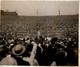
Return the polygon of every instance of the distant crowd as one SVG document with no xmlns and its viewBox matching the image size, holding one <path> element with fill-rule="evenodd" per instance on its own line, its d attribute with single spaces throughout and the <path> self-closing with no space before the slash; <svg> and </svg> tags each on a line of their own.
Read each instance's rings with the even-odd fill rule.
<svg viewBox="0 0 80 67">
<path fill-rule="evenodd" d="M 33 66 L 78 66 L 78 42 L 77 38 L 63 38 L 53 37 L 49 37 L 37 36 L 34 38 L 32 38 L 28 36 L 24 38 L 17 38 L 15 39 L 11 38 L 6 40 L 4 37 L 0 36 L 0 65 L 18 65 Z"/>
</svg>

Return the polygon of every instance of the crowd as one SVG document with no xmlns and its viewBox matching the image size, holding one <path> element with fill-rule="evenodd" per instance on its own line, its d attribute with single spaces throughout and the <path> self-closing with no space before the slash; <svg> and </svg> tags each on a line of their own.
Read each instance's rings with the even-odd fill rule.
<svg viewBox="0 0 80 67">
<path fill-rule="evenodd" d="M 34 38 L 32 38 L 28 36 L 24 38 L 11 39 L 11 38 L 7 40 L 4 37 L 0 36 L 0 65 L 19 65 L 34 66 L 73 66 L 73 65 L 77 66 L 78 64 L 78 42 L 73 38 L 62 38 L 54 37 L 50 38 L 41 36 L 38 37 L 38 36 Z"/>
</svg>

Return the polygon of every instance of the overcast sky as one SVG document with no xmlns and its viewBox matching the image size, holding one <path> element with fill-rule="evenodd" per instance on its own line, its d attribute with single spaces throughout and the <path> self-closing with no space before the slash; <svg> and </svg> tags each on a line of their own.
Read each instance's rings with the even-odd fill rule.
<svg viewBox="0 0 80 67">
<path fill-rule="evenodd" d="M 45 1 L 47 2 L 43 1 L 31 1 L 33 2 L 29 1 L 2 1 L 1 4 L 1 9 L 3 10 L 16 11 L 18 11 L 16 12 L 20 15 L 25 15 L 29 16 L 33 15 L 34 16 L 39 15 L 37 16 L 51 15 L 58 15 L 59 13 L 58 12 L 60 9 L 60 14 L 63 15 L 68 15 L 77 14 L 79 10 L 79 6 L 78 8 L 79 4 L 77 1 L 55 1 L 57 2 L 53 1 Z"/>
</svg>

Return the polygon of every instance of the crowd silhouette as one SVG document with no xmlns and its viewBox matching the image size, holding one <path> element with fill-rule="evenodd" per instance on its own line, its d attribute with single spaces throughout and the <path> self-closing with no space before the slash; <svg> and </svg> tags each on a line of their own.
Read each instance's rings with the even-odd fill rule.
<svg viewBox="0 0 80 67">
<path fill-rule="evenodd" d="M 77 66 L 78 64 L 78 40 L 77 42 L 76 38 L 63 38 L 53 37 L 49 37 L 37 36 L 33 38 L 32 38 L 28 36 L 24 38 L 17 38 L 15 39 L 11 38 L 7 40 L 4 37 L 0 36 L 0 65 L 19 65 L 34 66 Z"/>
</svg>

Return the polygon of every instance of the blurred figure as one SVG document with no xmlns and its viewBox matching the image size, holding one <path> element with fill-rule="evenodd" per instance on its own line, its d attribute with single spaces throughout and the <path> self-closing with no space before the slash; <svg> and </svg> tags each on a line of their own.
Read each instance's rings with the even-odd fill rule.
<svg viewBox="0 0 80 67">
<path fill-rule="evenodd" d="M 12 49 L 12 58 L 13 56 L 16 60 L 18 65 L 30 65 L 29 62 L 22 60 L 23 58 L 23 54 L 26 50 L 25 46 L 21 44 L 16 44 Z"/>
<path fill-rule="evenodd" d="M 36 59 L 35 59 L 37 47 L 37 44 L 36 43 L 32 41 L 33 42 L 30 42 L 25 48 L 25 45 L 23 44 L 16 44 L 12 49 L 12 55 L 17 61 L 18 65 L 25 65 L 30 66 L 28 65 L 33 66 L 39 65 Z"/>
<path fill-rule="evenodd" d="M 15 60 L 12 56 L 11 58 L 11 55 L 7 55 L 7 56 L 3 58 L 0 62 L 0 65 L 17 65 L 17 63 L 16 58 Z"/>
<path fill-rule="evenodd" d="M 0 60 L 6 56 L 7 53 L 8 55 L 8 52 L 7 43 L 1 35 L 0 37 Z"/>
</svg>

